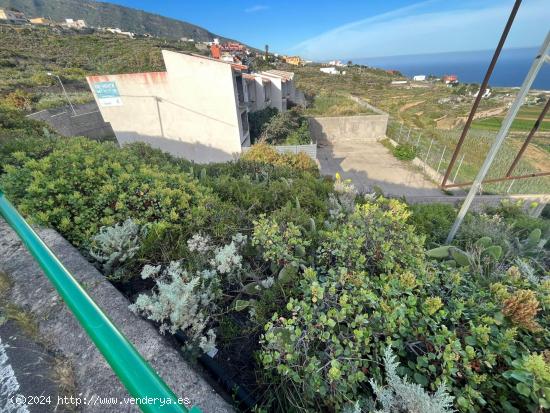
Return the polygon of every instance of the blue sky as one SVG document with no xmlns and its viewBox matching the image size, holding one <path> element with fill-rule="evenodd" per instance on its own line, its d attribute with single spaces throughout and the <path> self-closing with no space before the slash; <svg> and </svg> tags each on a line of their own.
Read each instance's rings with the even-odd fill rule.
<svg viewBox="0 0 550 413">
<path fill-rule="evenodd" d="M 342 59 L 367 57 L 493 49 L 496 45 L 514 1 L 510 0 L 433 0 L 421 1 L 399 0 L 242 0 L 220 1 L 143 0 L 111 0 L 110 2 L 148 11 L 186 21 L 206 28 L 215 33 L 234 38 L 259 48 L 269 43 L 271 51 L 287 54 L 297 54 L 313 60 Z M 547 32 L 550 19 L 550 0 L 524 0 L 505 47 L 526 47 L 539 46 Z"/>
</svg>

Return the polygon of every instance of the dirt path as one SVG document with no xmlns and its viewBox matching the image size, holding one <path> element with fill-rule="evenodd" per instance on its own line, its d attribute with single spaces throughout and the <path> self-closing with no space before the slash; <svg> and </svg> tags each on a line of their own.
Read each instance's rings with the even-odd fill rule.
<svg viewBox="0 0 550 413">
<path fill-rule="evenodd" d="M 405 112 L 404 111 L 406 110 L 416 106 L 420 104 L 425 102 L 425 100 L 420 100 L 422 101 L 417 101 L 408 103 L 399 108 L 399 113 Z"/>
<path fill-rule="evenodd" d="M 448 130 L 453 129 L 459 126 L 464 124 L 467 120 L 468 116 L 452 117 L 448 117 L 446 116 L 437 120 L 436 121 L 436 128 L 443 130 Z M 494 108 L 482 111 L 478 111 L 474 116 L 474 120 L 492 117 L 500 115 L 508 108 L 504 106 L 502 107 Z"/>
</svg>

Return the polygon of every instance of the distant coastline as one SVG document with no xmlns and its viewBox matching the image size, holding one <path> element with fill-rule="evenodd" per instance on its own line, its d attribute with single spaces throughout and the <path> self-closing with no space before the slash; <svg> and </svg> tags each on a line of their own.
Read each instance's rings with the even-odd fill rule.
<svg viewBox="0 0 550 413">
<path fill-rule="evenodd" d="M 456 74 L 461 83 L 481 83 L 493 54 L 490 50 L 429 54 L 350 59 L 355 63 L 386 69 L 398 70 L 409 77 L 420 74 L 442 76 L 446 74 Z M 539 48 L 515 48 L 503 50 L 490 82 L 492 87 L 517 87 L 521 85 Z M 550 90 L 550 66 L 545 64 L 533 84 L 533 89 L 544 90 Z"/>
</svg>

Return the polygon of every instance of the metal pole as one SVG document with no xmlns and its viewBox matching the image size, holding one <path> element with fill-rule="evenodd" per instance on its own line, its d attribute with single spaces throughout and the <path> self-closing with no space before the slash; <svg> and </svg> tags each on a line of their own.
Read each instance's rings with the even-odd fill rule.
<svg viewBox="0 0 550 413">
<path fill-rule="evenodd" d="M 515 182 L 515 180 L 512 180 L 512 181 L 509 186 L 507 192 L 508 193 L 509 193 L 512 187 Z"/>
<path fill-rule="evenodd" d="M 543 109 L 532 128 L 529 133 L 526 139 L 517 155 L 509 169 L 506 176 L 511 176 L 512 173 L 534 135 L 538 130 L 540 126 L 550 107 L 550 97 L 546 103 Z"/>
<path fill-rule="evenodd" d="M 483 184 L 494 183 L 531 178 L 540 177 L 550 176 L 550 172 L 545 172 L 530 173 L 522 175 L 516 175 L 508 177 L 497 178 L 489 179 L 484 179 L 481 183 Z M 448 184 L 444 187 L 445 189 L 449 188 L 471 186 L 475 183 L 473 181 L 468 182 Z"/>
<path fill-rule="evenodd" d="M 0 214 L 19 236 L 26 247 L 38 263 L 50 281 L 83 328 L 126 388 L 131 396 L 142 400 L 153 397 L 154 403 L 138 405 L 143 412 L 158 413 L 162 412 L 185 413 L 189 410 L 179 402 L 178 398 L 144 359 L 126 337 L 122 334 L 47 246 L 0 191 Z M 198 408 L 194 407 L 191 412 L 201 412 Z"/>
<path fill-rule="evenodd" d="M 66 99 L 68 102 L 73 113 L 73 116 L 76 116 L 76 112 L 71 101 L 70 100 L 68 95 L 61 80 L 61 78 L 57 75 L 55 75 L 57 78 L 60 84 Z"/>
<path fill-rule="evenodd" d="M 460 137 L 444 177 L 441 186 L 444 187 L 450 175 L 466 136 L 483 95 L 485 92 L 490 78 L 506 39 L 515 17 L 521 3 L 521 0 L 516 0 L 513 7 L 498 44 L 482 83 Z"/>
<path fill-rule="evenodd" d="M 483 181 L 514 120 L 530 88 L 540 69 L 545 62 L 550 46 L 550 31 L 549 31 L 539 51 L 536 56 L 528 73 L 514 101 L 502 123 L 501 127 L 489 152 L 473 183 L 467 196 L 450 231 L 447 238 L 447 243 L 451 242 L 456 234 L 472 202 L 479 187 Z"/>
<path fill-rule="evenodd" d="M 437 171 L 438 174 L 439 172 L 442 161 L 443 160 L 446 149 L 446 146 L 445 146 L 442 152 L 440 160 L 438 164 Z"/>
<path fill-rule="evenodd" d="M 417 140 L 415 147 L 418 147 L 422 134 L 423 133 L 420 133 Z"/>
<path fill-rule="evenodd" d="M 463 156 L 460 161 L 457 169 L 454 176 L 453 181 L 456 181 L 456 179 L 462 164 L 465 156 L 465 154 L 463 154 Z"/>
<path fill-rule="evenodd" d="M 408 133 L 407 137 L 407 141 L 408 143 L 410 139 L 411 129 L 410 127 Z"/>
</svg>

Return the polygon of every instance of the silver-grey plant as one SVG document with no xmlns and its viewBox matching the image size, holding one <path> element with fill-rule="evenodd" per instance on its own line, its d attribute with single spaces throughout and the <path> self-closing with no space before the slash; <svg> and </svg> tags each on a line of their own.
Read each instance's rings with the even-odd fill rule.
<svg viewBox="0 0 550 413">
<path fill-rule="evenodd" d="M 382 387 L 371 378 L 370 383 L 376 396 L 376 401 L 381 405 L 382 409 L 375 412 L 380 413 L 393 413 L 397 412 L 420 413 L 446 413 L 454 411 L 453 404 L 453 398 L 447 391 L 445 384 L 439 386 L 435 393 L 431 395 L 425 391 L 421 385 L 409 382 L 406 377 L 402 378 L 397 374 L 398 362 L 389 345 L 385 350 L 384 355 L 384 361 L 387 385 Z"/>
<path fill-rule="evenodd" d="M 102 272 L 107 276 L 114 279 L 123 278 L 121 272 L 121 268 L 129 259 L 133 258 L 140 247 L 141 240 L 146 233 L 146 228 L 138 224 L 131 219 L 127 219 L 122 223 L 115 224 L 114 226 L 107 226 L 101 227 L 100 231 L 92 238 L 90 250 L 90 254 L 101 266 Z"/>
</svg>

